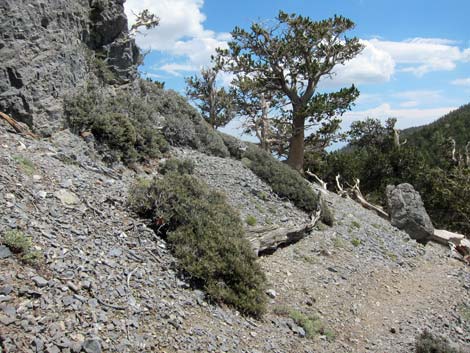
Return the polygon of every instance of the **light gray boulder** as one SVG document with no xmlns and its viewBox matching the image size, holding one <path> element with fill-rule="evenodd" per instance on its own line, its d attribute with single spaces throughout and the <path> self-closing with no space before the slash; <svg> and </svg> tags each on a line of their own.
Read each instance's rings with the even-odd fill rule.
<svg viewBox="0 0 470 353">
<path fill-rule="evenodd" d="M 387 201 L 387 205 L 392 225 L 404 231 L 410 235 L 410 237 L 420 242 L 426 242 L 432 238 L 434 234 L 434 228 L 430 218 L 424 207 L 420 194 L 409 183 L 404 183 L 396 186 L 392 185 L 387 186 L 386 191 Z"/>
</svg>

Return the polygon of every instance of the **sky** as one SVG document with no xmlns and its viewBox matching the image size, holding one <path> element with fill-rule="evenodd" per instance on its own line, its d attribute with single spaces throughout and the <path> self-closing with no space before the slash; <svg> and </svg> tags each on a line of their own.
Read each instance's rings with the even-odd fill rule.
<svg viewBox="0 0 470 353">
<path fill-rule="evenodd" d="M 147 54 L 144 65 L 140 69 L 143 75 L 164 82 L 166 87 L 184 94 L 184 78 L 197 74 L 202 67 L 210 65 L 210 58 L 217 47 L 225 47 L 230 39 L 230 32 L 237 26 L 248 29 L 251 23 L 273 20 L 280 10 L 305 16 L 318 20 L 340 15 L 350 18 L 357 26 L 346 35 L 359 37 L 365 47 L 361 54 L 343 66 L 336 67 L 334 78 L 321 81 L 319 90 L 331 92 L 355 83 L 361 93 L 352 110 L 343 116 L 343 128 L 347 129 L 351 121 L 377 117 L 383 121 L 390 116 L 398 119 L 397 127 L 402 128 L 427 124 L 464 104 L 470 103 L 470 32 L 468 28 L 469 0 L 276 0 L 127 0 L 125 6 L 130 25 L 141 10 L 148 9 L 162 19 L 159 26 L 149 31 L 144 31 L 136 37 L 137 43 Z M 234 121 L 224 131 L 240 136 L 240 121 Z"/>
</svg>

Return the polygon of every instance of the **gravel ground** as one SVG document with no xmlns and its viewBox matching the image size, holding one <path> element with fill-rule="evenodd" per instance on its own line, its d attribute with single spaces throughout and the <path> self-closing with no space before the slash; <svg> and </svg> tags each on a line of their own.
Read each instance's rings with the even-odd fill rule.
<svg viewBox="0 0 470 353">
<path fill-rule="evenodd" d="M 426 328 L 444 335 L 463 348 L 470 348 L 470 309 L 463 304 L 470 303 L 470 268 L 448 257 L 448 249 L 435 245 L 422 247 L 378 217 L 351 201 L 329 194 L 327 199 L 335 213 L 336 223 L 331 229 L 322 225 L 301 241 L 259 259 L 268 277 L 270 301 L 267 314 L 261 322 L 242 317 L 236 311 L 207 303 L 202 292 L 192 289 L 177 276 L 176 263 L 162 239 L 158 239 L 144 223 L 128 211 L 125 203 L 128 188 L 136 173 L 123 167 L 111 170 L 96 160 L 95 152 L 85 142 L 64 130 L 48 140 L 32 141 L 11 133 L 0 122 L 0 233 L 13 229 L 20 230 L 32 238 L 37 251 L 44 255 L 44 262 L 35 267 L 22 263 L 19 257 L 0 247 L 0 351 L 5 352 L 362 352 L 411 352 L 415 334 Z M 180 151 L 175 154 L 183 154 L 196 161 L 196 173 L 214 188 L 224 191 L 243 216 L 253 215 L 259 224 L 298 222 L 307 217 L 285 200 L 278 199 L 267 186 L 237 161 L 206 156 L 192 151 Z M 305 330 L 284 314 L 286 308 L 317 315 L 327 330 L 308 338 L 304 337 Z"/>
</svg>

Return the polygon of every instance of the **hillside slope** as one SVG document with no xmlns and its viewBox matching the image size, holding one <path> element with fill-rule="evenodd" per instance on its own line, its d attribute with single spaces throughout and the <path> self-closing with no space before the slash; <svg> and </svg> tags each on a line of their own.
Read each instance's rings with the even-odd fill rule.
<svg viewBox="0 0 470 353">
<path fill-rule="evenodd" d="M 406 129 L 402 131 L 402 136 L 407 139 L 410 144 L 416 147 L 432 162 L 433 156 L 440 155 L 442 149 L 441 144 L 446 143 L 449 138 L 453 138 L 456 142 L 457 149 L 460 153 L 464 153 L 465 146 L 470 140 L 470 103 L 451 112 L 432 123 L 427 125 Z"/>
<path fill-rule="evenodd" d="M 165 241 L 159 238 L 126 208 L 126 193 L 136 173 L 126 168 L 109 169 L 96 158 L 93 150 L 83 140 L 65 131 L 54 134 L 50 140 L 31 141 L 12 133 L 0 123 L 0 233 L 17 228 L 32 238 L 37 249 L 46 260 L 36 268 L 21 262 L 18 256 L 1 252 L 0 271 L 0 346 L 4 352 L 345 352 L 411 352 L 415 334 L 426 328 L 446 336 L 463 348 L 470 349 L 470 307 L 470 268 L 447 256 L 446 248 L 431 245 L 424 248 L 383 220 L 349 200 L 329 194 L 327 198 L 335 213 L 336 223 L 332 228 L 321 226 L 305 239 L 258 260 L 268 277 L 271 298 L 263 320 L 257 321 L 240 316 L 235 310 L 207 303 L 202 292 L 192 289 L 179 278 L 175 265 L 177 261 L 168 251 Z M 246 215 L 258 212 L 257 217 L 261 220 L 265 209 L 276 207 L 275 218 L 304 216 L 283 200 L 277 200 L 267 187 L 236 160 L 209 156 L 189 151 L 189 156 L 198 163 L 197 174 L 208 177 L 214 172 L 212 183 L 218 182 L 214 171 L 232 170 L 219 178 L 217 187 L 232 195 L 231 201 Z M 297 319 L 301 316 L 315 316 L 315 331 L 303 329 Z M 250 209 L 252 202 L 242 202 L 253 191 L 266 191 L 268 195 L 256 199 L 258 209 Z M 312 338 L 302 337 L 312 332 Z"/>
</svg>

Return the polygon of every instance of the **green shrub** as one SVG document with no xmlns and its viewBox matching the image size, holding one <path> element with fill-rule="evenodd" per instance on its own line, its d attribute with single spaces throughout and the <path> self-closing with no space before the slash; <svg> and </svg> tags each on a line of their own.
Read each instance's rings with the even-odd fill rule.
<svg viewBox="0 0 470 353">
<path fill-rule="evenodd" d="M 30 176 L 34 174 L 35 170 L 35 166 L 33 162 L 29 159 L 22 156 L 14 156 L 13 159 L 20 167 L 23 171 L 25 173 Z"/>
<path fill-rule="evenodd" d="M 265 277 L 256 261 L 256 257 L 249 243 L 244 237 L 243 227 L 238 213 L 226 203 L 225 197 L 218 193 L 210 191 L 206 184 L 193 176 L 169 173 L 162 178 L 149 181 L 138 180 L 130 190 L 129 201 L 131 208 L 144 217 L 150 218 L 157 224 L 164 225 L 168 242 L 183 271 L 191 280 L 194 285 L 202 287 L 213 300 L 230 304 L 245 314 L 260 317 L 264 311 L 266 298 L 264 293 Z"/>
<path fill-rule="evenodd" d="M 257 221 L 255 217 L 251 215 L 249 215 L 248 217 L 247 215 L 245 222 L 246 220 L 246 222 L 249 226 L 253 226 L 256 225 Z"/>
<path fill-rule="evenodd" d="M 229 153 L 220 136 L 204 121 L 193 107 L 182 97 L 172 90 L 165 90 L 152 83 L 141 80 L 139 89 L 126 91 L 121 89 L 112 95 L 97 87 L 90 86 L 74 95 L 66 98 L 64 106 L 67 123 L 73 132 L 92 131 L 98 132 L 101 136 L 94 136 L 103 144 L 113 150 L 118 146 L 124 136 L 120 132 L 127 132 L 131 134 L 124 144 L 113 157 L 128 163 L 136 161 L 144 161 L 150 158 L 157 158 L 168 150 L 168 143 L 175 146 L 184 146 L 193 148 L 202 152 L 222 157 L 228 157 Z M 117 128 L 110 117 L 120 116 L 119 121 L 125 124 L 123 129 L 115 135 Z"/>
<path fill-rule="evenodd" d="M 353 238 L 351 241 L 351 244 L 355 247 L 357 247 L 361 245 L 361 240 L 357 238 Z"/>
<path fill-rule="evenodd" d="M 316 211 L 319 206 L 319 197 L 313 190 L 305 179 L 296 171 L 291 168 L 287 165 L 277 160 L 267 152 L 262 150 L 255 145 L 249 144 L 243 155 L 249 162 L 245 162 L 247 166 L 260 178 L 266 182 L 278 196 L 289 199 L 292 202 L 299 208 L 309 212 Z"/>
<path fill-rule="evenodd" d="M 140 83 L 140 88 L 143 95 L 148 97 L 155 112 L 164 117 L 162 124 L 162 131 L 166 139 L 171 145 L 191 147 L 205 153 L 222 157 L 228 157 L 229 153 L 222 139 L 217 133 L 199 114 L 196 109 L 189 104 L 186 99 L 173 90 L 167 90 L 159 89 L 157 85 L 141 80 Z"/>
<path fill-rule="evenodd" d="M 19 255 L 21 260 L 26 263 L 32 265 L 36 265 L 39 261 L 41 256 L 39 252 L 33 249 L 33 244 L 31 238 L 26 236 L 23 232 L 16 230 L 11 230 L 5 232 L 2 239 L 2 243 L 6 246 L 15 254 Z"/>
<path fill-rule="evenodd" d="M 182 160 L 174 158 L 168 160 L 161 166 L 160 171 L 161 174 L 167 174 L 173 172 L 173 173 L 184 174 L 193 174 L 195 166 L 193 161 L 188 159 L 184 159 Z"/>
<path fill-rule="evenodd" d="M 351 224 L 351 228 L 353 228 L 360 229 L 361 227 L 360 223 L 356 221 L 352 221 Z"/>
<path fill-rule="evenodd" d="M 325 335 L 328 340 L 333 340 L 334 336 L 333 332 L 326 328 L 321 319 L 316 315 L 309 314 L 308 315 L 298 310 L 292 309 L 285 307 L 278 307 L 280 308 L 275 308 L 274 313 L 278 315 L 283 316 L 290 317 L 294 322 L 305 330 L 306 336 L 308 338 L 312 338 L 318 335 Z"/>
<path fill-rule="evenodd" d="M 127 117 L 122 114 L 116 113 L 109 113 L 102 115 L 98 115 L 91 125 L 91 131 L 96 138 L 98 142 L 106 144 L 114 154 L 112 160 L 121 160 L 125 162 L 131 162 L 137 160 L 137 152 L 135 148 L 137 137 L 136 131 L 134 125 Z"/>
<path fill-rule="evenodd" d="M 110 154 L 110 162 L 121 160 L 126 163 L 130 163 L 159 157 L 168 150 L 168 143 L 158 128 L 159 124 L 155 111 L 147 99 L 131 93 L 120 91 L 114 96 L 108 95 L 96 87 L 91 86 L 65 99 L 64 107 L 67 123 L 73 132 L 78 133 L 85 131 L 91 131 L 99 143 L 98 150 Z"/>
<path fill-rule="evenodd" d="M 94 56 L 93 56 L 91 61 L 92 67 L 92 69 L 95 74 L 103 83 L 110 84 L 116 83 L 119 79 L 119 77 L 113 72 L 104 59 Z"/>
<path fill-rule="evenodd" d="M 331 209 L 327 203 L 323 198 L 320 198 L 321 212 L 321 221 L 325 224 L 331 227 L 332 226 L 334 225 L 334 217 L 333 213 Z"/>
<path fill-rule="evenodd" d="M 243 156 L 243 154 L 247 147 L 245 143 L 239 139 L 230 135 L 224 133 L 218 132 L 219 136 L 221 137 L 231 156 L 237 159 L 241 159 Z"/>
<path fill-rule="evenodd" d="M 420 335 L 416 338 L 415 345 L 415 353 L 459 353 L 459 350 L 451 347 L 448 340 L 444 337 L 436 336 L 426 330 Z"/>
</svg>

